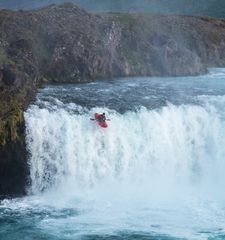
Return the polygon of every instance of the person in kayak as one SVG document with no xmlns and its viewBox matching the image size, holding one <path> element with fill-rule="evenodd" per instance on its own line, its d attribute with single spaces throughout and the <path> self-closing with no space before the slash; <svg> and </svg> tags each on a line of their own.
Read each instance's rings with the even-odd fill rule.
<svg viewBox="0 0 225 240">
<path fill-rule="evenodd" d="M 105 113 L 103 113 L 98 116 L 98 121 L 101 122 L 105 122 L 106 120 L 106 118 Z"/>
</svg>

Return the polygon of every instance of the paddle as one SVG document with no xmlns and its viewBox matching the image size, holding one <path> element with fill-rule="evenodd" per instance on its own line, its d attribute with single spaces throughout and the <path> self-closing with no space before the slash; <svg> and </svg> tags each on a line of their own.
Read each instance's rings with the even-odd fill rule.
<svg viewBox="0 0 225 240">
<path fill-rule="evenodd" d="M 97 119 L 90 118 L 90 120 L 95 121 Z M 106 119 L 106 121 L 111 121 L 111 119 Z"/>
</svg>

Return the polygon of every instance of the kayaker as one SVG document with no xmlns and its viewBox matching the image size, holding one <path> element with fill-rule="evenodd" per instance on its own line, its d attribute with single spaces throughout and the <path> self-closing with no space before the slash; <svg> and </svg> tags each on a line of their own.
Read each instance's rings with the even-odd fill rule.
<svg viewBox="0 0 225 240">
<path fill-rule="evenodd" d="M 101 122 L 105 122 L 106 120 L 106 118 L 105 113 L 103 113 L 98 116 L 98 121 Z"/>
</svg>

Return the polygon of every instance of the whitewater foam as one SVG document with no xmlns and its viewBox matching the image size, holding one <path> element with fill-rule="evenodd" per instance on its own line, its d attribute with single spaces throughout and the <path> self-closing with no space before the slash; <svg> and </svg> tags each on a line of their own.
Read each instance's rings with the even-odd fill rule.
<svg viewBox="0 0 225 240">
<path fill-rule="evenodd" d="M 224 98 L 217 101 L 218 106 L 207 97 L 207 101 L 200 99 L 204 102 L 203 106 L 184 105 L 176 106 L 171 104 L 163 108 L 150 111 L 145 108 L 133 112 L 129 111 L 122 115 L 114 111 L 105 109 L 94 109 L 83 114 L 74 114 L 61 108 L 57 109 L 42 109 L 37 106 L 31 106 L 25 115 L 27 134 L 27 143 L 30 154 L 31 192 L 37 193 L 47 189 L 69 186 L 69 190 L 75 186 L 83 188 L 107 184 L 135 184 L 149 188 L 157 186 L 163 191 L 167 189 L 174 189 L 174 186 L 193 186 L 200 184 L 208 186 L 214 183 L 223 182 L 223 176 L 225 149 L 224 150 L 225 141 L 223 137 L 225 133 L 224 124 L 224 113 L 219 109 Z M 110 115 L 109 128 L 105 130 L 89 120 L 95 111 L 104 111 Z"/>
</svg>

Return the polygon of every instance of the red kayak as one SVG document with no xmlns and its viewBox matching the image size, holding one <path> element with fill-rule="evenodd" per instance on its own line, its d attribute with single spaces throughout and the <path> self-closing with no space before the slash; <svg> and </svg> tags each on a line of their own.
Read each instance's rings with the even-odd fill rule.
<svg viewBox="0 0 225 240">
<path fill-rule="evenodd" d="M 107 122 L 105 121 L 99 121 L 101 114 L 95 113 L 94 117 L 95 115 L 95 119 L 99 126 L 101 126 L 103 128 L 107 128 L 108 126 Z"/>
</svg>

